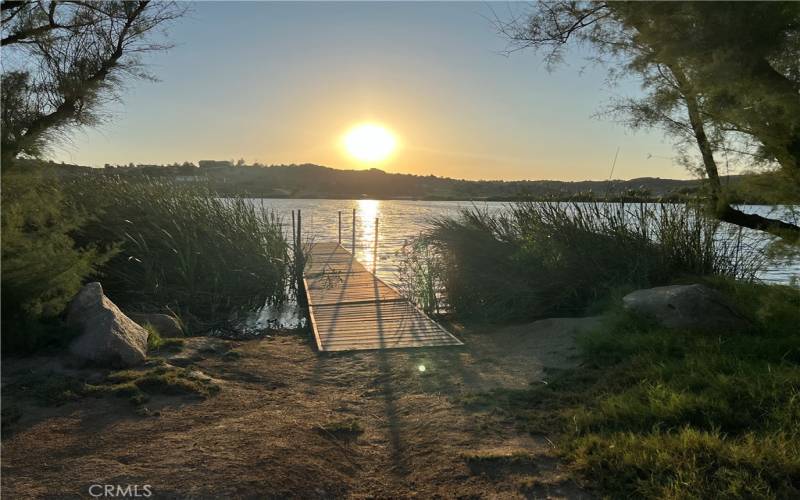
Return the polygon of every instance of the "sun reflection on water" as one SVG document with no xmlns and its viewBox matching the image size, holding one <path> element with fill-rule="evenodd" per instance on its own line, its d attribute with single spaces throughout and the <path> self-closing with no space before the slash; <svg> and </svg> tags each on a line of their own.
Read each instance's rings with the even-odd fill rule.
<svg viewBox="0 0 800 500">
<path fill-rule="evenodd" d="M 381 200 L 356 200 L 356 257 L 367 269 L 372 270 L 375 263 L 375 253 L 376 219 L 380 217 Z M 380 240 L 377 245 L 380 246 Z"/>
</svg>

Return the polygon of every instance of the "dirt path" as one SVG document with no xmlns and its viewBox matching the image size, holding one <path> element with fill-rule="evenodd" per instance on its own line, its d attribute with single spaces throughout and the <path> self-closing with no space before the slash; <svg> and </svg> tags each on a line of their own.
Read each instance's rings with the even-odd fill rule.
<svg viewBox="0 0 800 500">
<path fill-rule="evenodd" d="M 111 397 L 83 399 L 54 408 L 42 408 L 20 401 L 2 401 L 23 406 L 22 416 L 4 437 L 2 446 L 3 498 L 90 498 L 89 487 L 94 484 L 149 485 L 154 498 L 404 498 L 408 497 L 515 498 L 588 498 L 587 494 L 565 476 L 547 439 L 520 434 L 500 416 L 469 410 L 460 402 L 462 396 L 496 387 L 523 387 L 542 378 L 545 367 L 564 367 L 574 362 L 573 332 L 593 326 L 595 320 L 550 320 L 493 332 L 461 332 L 465 348 L 351 353 L 320 356 L 305 337 L 290 335 L 245 342 L 192 338 L 175 363 L 190 363 L 218 381 L 222 391 L 204 401 L 181 397 L 160 397 L 145 404 L 151 415 L 142 417 L 126 400 Z M 3 364 L 4 384 L 13 383 L 16 366 L 13 361 Z"/>
</svg>

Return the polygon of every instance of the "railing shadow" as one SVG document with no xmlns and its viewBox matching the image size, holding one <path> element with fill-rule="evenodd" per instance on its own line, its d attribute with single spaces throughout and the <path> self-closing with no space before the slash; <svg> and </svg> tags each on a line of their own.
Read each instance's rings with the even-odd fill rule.
<svg viewBox="0 0 800 500">
<path fill-rule="evenodd" d="M 392 379 L 392 369 L 386 348 L 386 334 L 382 314 L 381 302 L 375 302 L 375 307 L 380 348 L 378 352 L 378 368 L 382 385 L 382 395 L 385 405 L 385 413 L 387 420 L 391 462 L 394 466 L 393 472 L 399 476 L 406 476 L 408 472 L 407 465 L 404 458 L 404 447 L 401 434 L 401 424 L 397 406 L 397 398 Z M 378 293 L 378 280 L 373 280 L 373 287 L 376 297 Z"/>
</svg>

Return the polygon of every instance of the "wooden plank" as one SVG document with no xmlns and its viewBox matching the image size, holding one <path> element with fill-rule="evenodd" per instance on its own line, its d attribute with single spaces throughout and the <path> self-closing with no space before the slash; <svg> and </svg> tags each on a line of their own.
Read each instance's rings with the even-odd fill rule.
<svg viewBox="0 0 800 500">
<path fill-rule="evenodd" d="M 309 296 L 309 308 L 308 306 L 309 312 L 309 318 L 315 338 L 315 341 L 318 349 L 322 352 L 323 348 L 318 332 L 318 329 L 315 321 L 315 317 L 314 312 L 311 305 Z M 307 291 L 307 284 L 304 278 L 304 287 Z"/>
<path fill-rule="evenodd" d="M 420 348 L 433 347 L 456 346 L 464 345 L 459 341 L 449 341 L 444 338 L 439 340 L 413 341 L 391 342 L 384 342 L 384 343 L 373 341 L 369 343 L 365 343 L 355 344 L 351 343 L 343 344 L 334 344 L 326 345 L 324 351 L 329 352 L 359 350 L 374 350 L 396 348 Z"/>
<path fill-rule="evenodd" d="M 462 345 L 460 341 L 406 300 L 392 287 L 368 271 L 345 249 L 337 243 L 316 243 L 310 248 L 303 280 L 309 307 L 309 316 L 318 349 L 322 351 L 332 351 Z"/>
<path fill-rule="evenodd" d="M 386 301 L 399 301 L 403 299 L 400 296 L 391 290 L 381 291 L 360 291 L 357 289 L 344 288 L 340 290 L 328 290 L 324 289 L 318 290 L 309 290 L 314 294 L 315 302 L 319 305 L 331 305 L 353 303 L 366 303 Z"/>
</svg>

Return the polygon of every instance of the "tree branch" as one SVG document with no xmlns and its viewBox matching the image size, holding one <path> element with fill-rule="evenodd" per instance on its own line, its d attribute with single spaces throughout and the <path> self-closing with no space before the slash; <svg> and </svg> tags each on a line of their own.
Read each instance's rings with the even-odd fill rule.
<svg viewBox="0 0 800 500">
<path fill-rule="evenodd" d="M 717 215 L 720 220 L 740 226 L 769 233 L 782 238 L 791 242 L 795 242 L 800 241 L 800 226 L 777 219 L 768 218 L 755 214 L 748 214 L 730 206 L 726 205 Z"/>
<path fill-rule="evenodd" d="M 43 115 L 32 122 L 21 138 L 21 142 L 29 142 L 37 137 L 46 130 L 59 124 L 73 117 L 80 108 L 80 101 L 96 89 L 97 85 L 104 81 L 123 55 L 123 47 L 129 31 L 133 24 L 149 4 L 149 0 L 138 2 L 138 7 L 127 16 L 127 20 L 119 34 L 114 52 L 102 63 L 96 72 L 86 79 L 86 84 L 78 91 L 66 96 L 53 112 Z"/>
<path fill-rule="evenodd" d="M 29 43 L 29 40 L 48 32 L 59 29 L 72 30 L 91 25 L 91 20 L 67 24 L 62 24 L 55 19 L 56 9 L 59 2 L 53 0 L 49 5 L 47 12 L 48 23 L 31 28 L 23 29 L 5 37 L 0 40 L 0 46 L 4 46 L 19 43 Z M 13 16 L 3 20 L 4 24 L 11 20 Z M 19 8 L 24 7 L 22 4 Z M 79 5 L 81 2 L 75 3 Z"/>
</svg>

